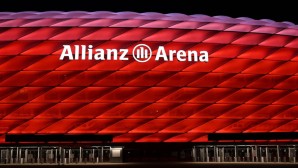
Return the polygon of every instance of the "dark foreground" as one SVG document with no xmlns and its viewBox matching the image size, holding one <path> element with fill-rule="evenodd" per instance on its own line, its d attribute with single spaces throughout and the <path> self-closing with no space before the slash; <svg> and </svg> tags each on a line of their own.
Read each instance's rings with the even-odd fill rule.
<svg viewBox="0 0 298 168">
<path fill-rule="evenodd" d="M 0 167 L 11 168 L 37 168 L 41 167 L 46 168 L 63 167 L 70 168 L 97 168 L 95 167 L 102 168 L 121 168 L 125 167 L 130 168 L 167 168 L 165 167 L 174 168 L 279 168 L 283 167 L 290 168 L 297 168 L 298 164 L 292 164 L 270 163 L 271 164 L 263 163 L 265 164 L 259 163 L 254 163 L 256 164 L 248 163 L 203 163 L 183 162 L 184 163 L 178 162 L 180 163 L 172 162 L 164 162 L 160 163 L 108 163 L 93 165 L 86 164 L 74 165 L 0 165 Z"/>
</svg>

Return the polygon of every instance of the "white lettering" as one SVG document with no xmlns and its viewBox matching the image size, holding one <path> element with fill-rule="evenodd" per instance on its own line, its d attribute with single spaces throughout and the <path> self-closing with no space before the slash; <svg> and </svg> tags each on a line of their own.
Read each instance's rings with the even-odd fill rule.
<svg viewBox="0 0 298 168">
<path fill-rule="evenodd" d="M 117 60 L 118 56 L 117 58 L 117 49 L 107 49 L 107 60 L 112 60 Z M 112 53 L 113 55 L 113 59 L 112 58 Z"/>
<path fill-rule="evenodd" d="M 155 60 L 158 61 L 159 61 L 160 57 L 161 57 L 165 60 L 163 61 L 168 61 L 167 55 L 165 51 L 165 48 L 163 46 L 159 46 L 158 49 Z"/>
<path fill-rule="evenodd" d="M 177 53 L 177 60 L 182 62 L 186 61 L 186 52 L 183 50 L 179 50 Z"/>
<path fill-rule="evenodd" d="M 68 45 L 63 45 L 63 49 L 61 54 L 58 60 L 94 60 L 116 60 L 127 61 L 132 57 L 128 57 L 129 49 L 103 49 L 101 48 L 93 49 L 93 45 L 88 45 L 88 47 L 85 45 L 76 45 L 72 46 Z M 155 61 L 173 61 L 176 59 L 181 62 L 186 62 L 184 61 L 193 62 L 209 62 L 209 55 L 207 51 L 199 51 L 193 50 L 166 50 L 164 46 L 159 46 L 156 54 Z M 132 52 L 136 52 L 137 58 L 144 59 L 137 62 L 147 62 L 151 57 L 152 52 L 150 47 L 144 44 L 140 44 L 135 47 L 140 47 Z M 149 53 L 150 51 L 150 57 L 148 57 Z M 136 59 L 134 55 L 134 59 Z"/>
<path fill-rule="evenodd" d="M 120 53 L 121 51 L 122 53 L 119 60 L 129 60 L 127 56 L 126 58 L 127 52 L 128 54 L 128 49 L 120 49 Z"/>
<path fill-rule="evenodd" d="M 96 54 L 94 55 L 94 59 L 97 60 L 105 60 L 104 55 L 105 57 L 104 52 L 104 50 L 102 49 L 97 49 L 95 50 Z"/>
<path fill-rule="evenodd" d="M 195 51 L 188 51 L 188 61 L 192 61 L 192 58 L 194 58 L 193 62 L 194 60 L 194 62 L 198 62 L 198 53 Z"/>
<path fill-rule="evenodd" d="M 74 45 L 75 47 L 75 60 L 79 60 L 80 50 L 79 45 Z"/>
<path fill-rule="evenodd" d="M 202 62 L 209 62 L 209 55 L 207 51 L 200 51 L 200 55 L 201 53 L 199 60 Z"/>
<path fill-rule="evenodd" d="M 70 45 L 63 45 L 63 49 L 61 54 L 59 60 L 64 60 L 65 57 L 68 57 L 68 60 L 73 60 L 73 56 L 72 51 Z"/>
<path fill-rule="evenodd" d="M 86 46 L 85 45 L 81 45 L 81 49 L 82 53 L 81 55 L 81 59 L 84 60 L 86 59 Z"/>
<path fill-rule="evenodd" d="M 94 46 L 90 45 L 88 47 L 88 59 L 91 60 L 92 60 L 93 51 L 93 47 Z"/>
<path fill-rule="evenodd" d="M 173 61 L 174 55 L 175 53 L 176 55 L 176 50 L 169 50 L 169 61 Z"/>
</svg>

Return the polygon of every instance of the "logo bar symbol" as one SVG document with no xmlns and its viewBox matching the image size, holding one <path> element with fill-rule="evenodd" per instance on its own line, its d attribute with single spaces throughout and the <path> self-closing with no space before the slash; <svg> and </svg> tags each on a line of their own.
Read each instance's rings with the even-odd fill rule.
<svg viewBox="0 0 298 168">
<path fill-rule="evenodd" d="M 148 49 L 147 49 L 143 47 L 138 47 L 140 48 L 136 49 L 136 53 L 137 51 L 136 55 L 138 59 L 145 59 L 143 58 L 147 59 L 148 57 Z"/>
<path fill-rule="evenodd" d="M 133 49 L 133 50 L 132 54 L 135 60 L 139 62 L 145 62 L 149 61 L 152 55 L 152 51 L 150 47 L 148 45 L 144 44 L 140 44 L 136 45 Z"/>
</svg>

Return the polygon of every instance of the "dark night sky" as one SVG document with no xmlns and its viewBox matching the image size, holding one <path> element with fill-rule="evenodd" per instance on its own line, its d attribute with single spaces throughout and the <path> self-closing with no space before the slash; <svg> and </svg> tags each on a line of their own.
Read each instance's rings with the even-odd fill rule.
<svg viewBox="0 0 298 168">
<path fill-rule="evenodd" d="M 256 1 L 256 0 L 247 1 L 243 0 L 232 1 L 212 0 L 143 0 L 73 0 L 53 0 L 49 1 L 43 0 L 1 0 L 0 5 L 0 11 L 45 11 L 49 10 L 68 11 L 78 10 L 83 11 L 98 11 L 102 10 L 118 12 L 119 11 L 151 12 L 172 13 L 197 14 L 204 14 L 212 16 L 219 15 L 223 15 L 233 17 L 248 17 L 256 19 L 271 19 L 277 21 L 290 21 L 298 24 L 298 7 L 294 4 L 294 0 L 273 1 L 267 0 L 263 0 L 265 4 L 260 4 L 260 0 Z"/>
</svg>

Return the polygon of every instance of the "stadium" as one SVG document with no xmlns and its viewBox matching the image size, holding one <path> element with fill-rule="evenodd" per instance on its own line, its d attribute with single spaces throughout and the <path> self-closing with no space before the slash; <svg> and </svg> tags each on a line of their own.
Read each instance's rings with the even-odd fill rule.
<svg viewBox="0 0 298 168">
<path fill-rule="evenodd" d="M 296 163 L 298 132 L 298 90 L 298 26 L 290 22 L 276 22 L 268 19 L 256 20 L 244 17 L 234 18 L 226 16 L 188 15 L 176 13 L 163 14 L 152 12 L 143 13 L 129 12 L 109 12 L 105 11 L 91 12 L 76 11 L 70 12 L 50 11 L 46 12 L 0 12 L 0 156 L 2 164 L 37 163 L 69 164 L 82 163 L 154 161 L 232 162 L 271 162 Z M 208 61 L 193 60 L 181 61 L 189 51 L 208 51 Z M 113 48 L 117 51 L 108 59 L 87 59 L 89 53 L 95 53 L 96 49 L 108 50 Z M 167 54 L 171 51 L 182 51 L 177 59 L 178 52 L 172 54 L 174 58 L 170 61 L 155 58 L 161 45 Z M 112 59 L 116 55 L 120 57 L 122 48 L 127 50 L 126 60 Z M 70 57 L 68 52 L 62 50 L 64 45 L 69 45 L 74 56 Z M 139 45 L 148 45 L 150 49 L 133 50 Z M 74 46 L 85 46 L 85 50 L 76 50 Z M 60 59 L 63 52 L 67 56 Z"/>
</svg>

